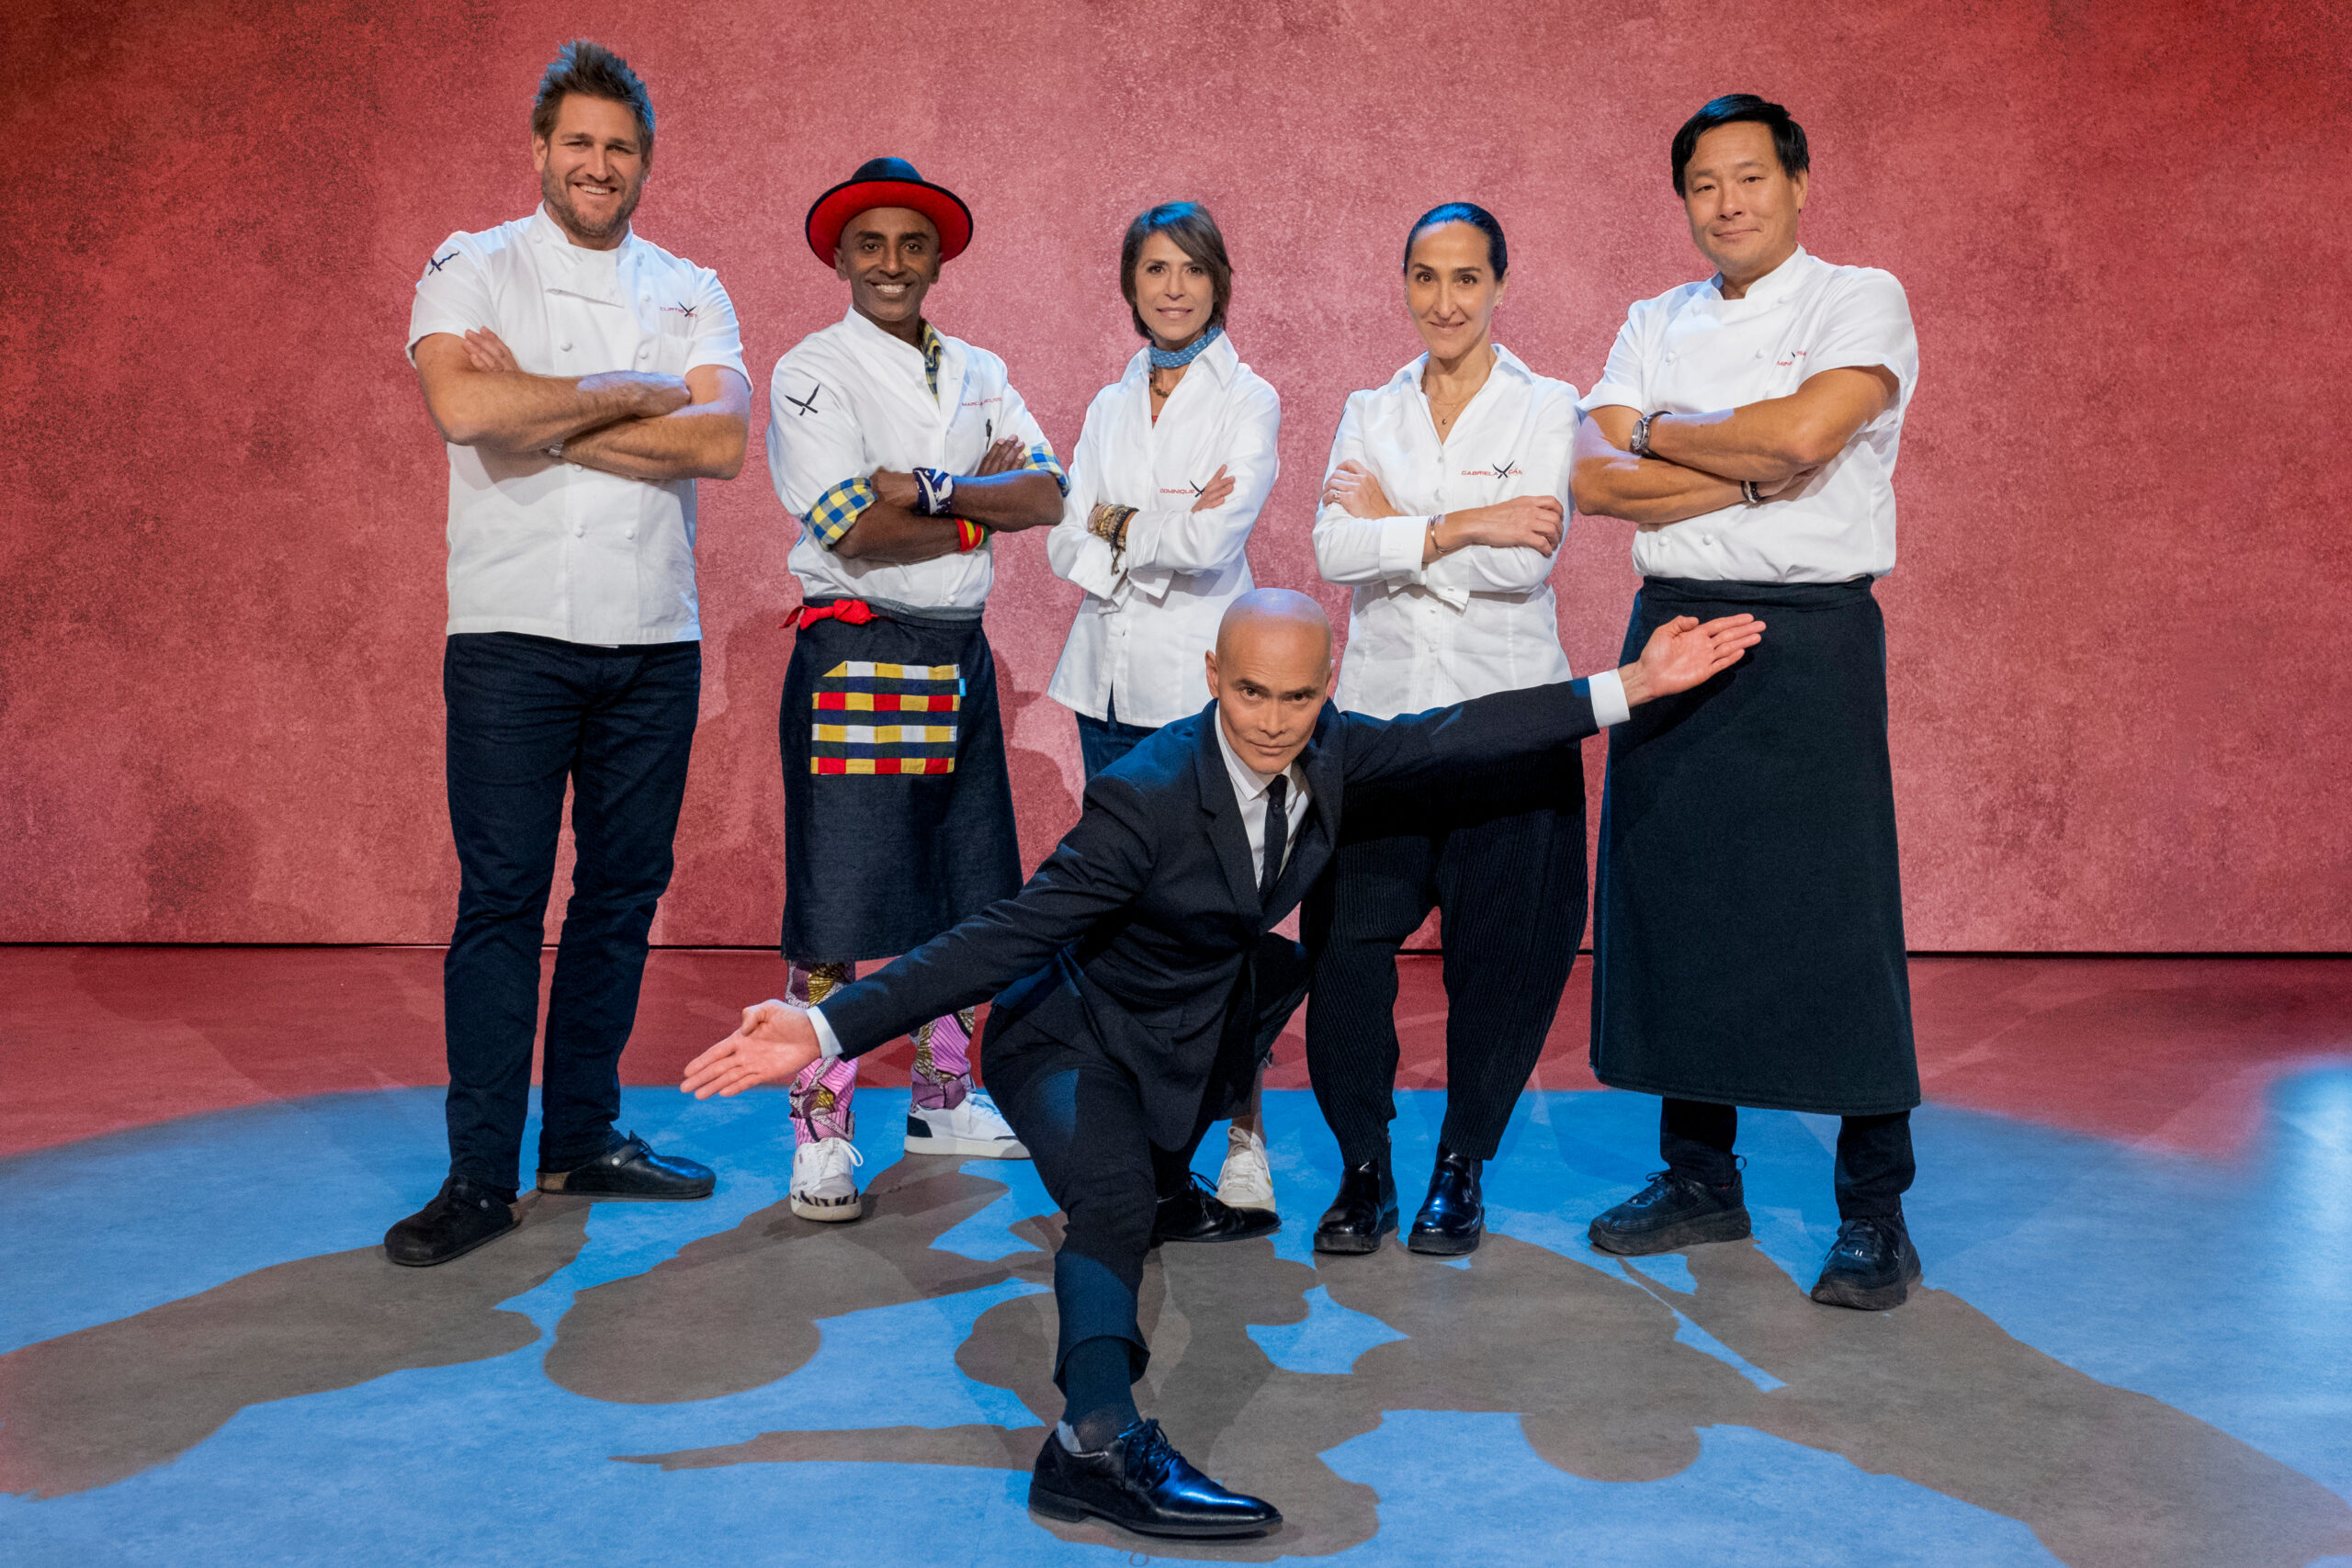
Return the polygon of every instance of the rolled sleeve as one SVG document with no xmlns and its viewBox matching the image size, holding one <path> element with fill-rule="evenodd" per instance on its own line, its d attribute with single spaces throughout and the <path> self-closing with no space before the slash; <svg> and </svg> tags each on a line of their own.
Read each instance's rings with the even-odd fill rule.
<svg viewBox="0 0 2352 1568">
<path fill-rule="evenodd" d="M 1638 305 L 1621 327 L 1610 353 L 1600 381 L 1574 406 L 1587 412 L 1604 407 L 1623 406 L 1643 412 L 1651 412 L 1643 347 L 1644 333 Z"/>
<path fill-rule="evenodd" d="M 1878 269 L 1860 269 L 1824 318 L 1825 329 L 1807 349 L 1805 373 L 1807 377 L 1836 368 L 1884 368 L 1896 377 L 1899 389 L 1898 408 L 1908 400 L 1919 368 L 1917 337 L 1905 290 L 1893 275 Z"/>
<path fill-rule="evenodd" d="M 700 270 L 695 332 L 684 371 L 710 365 L 732 370 L 743 378 L 747 387 L 751 379 L 744 362 L 740 324 L 730 299 L 713 270 Z"/>
<path fill-rule="evenodd" d="M 468 236 L 461 232 L 450 235 L 431 254 L 416 284 L 406 345 L 406 356 L 413 365 L 416 346 L 424 337 L 442 333 L 461 337 L 469 331 L 494 330 L 494 305 L 486 267 Z"/>
<path fill-rule="evenodd" d="M 867 479 L 861 478 L 843 481 L 826 491 L 804 519 L 822 547 L 834 550 L 865 511 L 877 499 Z"/>
</svg>

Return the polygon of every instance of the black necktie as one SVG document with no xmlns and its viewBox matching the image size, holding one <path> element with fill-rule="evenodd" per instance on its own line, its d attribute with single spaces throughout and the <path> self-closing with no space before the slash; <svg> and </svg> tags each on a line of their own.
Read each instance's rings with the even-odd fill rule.
<svg viewBox="0 0 2352 1568">
<path fill-rule="evenodd" d="M 1259 891 L 1261 908 L 1270 905 L 1283 864 L 1288 829 L 1286 805 L 1288 787 L 1286 774 L 1277 774 L 1268 786 L 1266 794 L 1267 812 L 1264 824 L 1262 861 Z"/>
</svg>

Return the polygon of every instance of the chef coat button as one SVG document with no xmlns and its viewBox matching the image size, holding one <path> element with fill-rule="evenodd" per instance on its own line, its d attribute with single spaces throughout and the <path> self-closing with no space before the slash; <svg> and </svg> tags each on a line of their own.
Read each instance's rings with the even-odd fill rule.
<svg viewBox="0 0 2352 1568">
<path fill-rule="evenodd" d="M 568 353 L 572 351 L 573 345 L 570 341 L 561 343 L 559 346 L 560 352 Z"/>
<path fill-rule="evenodd" d="M 573 533 L 575 537 L 584 537 L 584 525 L 574 524 Z"/>
<path fill-rule="evenodd" d="M 1716 536 L 1711 534 L 1702 536 L 1701 541 L 1703 546 L 1713 547 L 1716 542 Z"/>
<path fill-rule="evenodd" d="M 637 536 L 637 529 L 632 525 L 625 531 L 625 537 L 630 540 L 634 540 Z"/>
<path fill-rule="evenodd" d="M 638 351 L 638 356 L 641 358 L 648 356 L 650 353 L 650 345 L 641 345 Z"/>
</svg>

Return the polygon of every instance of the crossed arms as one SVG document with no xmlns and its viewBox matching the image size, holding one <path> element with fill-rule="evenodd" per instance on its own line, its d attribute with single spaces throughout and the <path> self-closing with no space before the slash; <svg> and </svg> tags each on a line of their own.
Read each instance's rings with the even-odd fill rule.
<svg viewBox="0 0 2352 1568">
<path fill-rule="evenodd" d="M 684 479 L 733 479 L 742 467 L 747 441 L 751 390 L 742 377 L 725 367 L 699 366 L 681 377 L 624 369 L 575 378 L 537 376 L 522 370 L 508 347 L 492 332 L 475 329 L 462 335 L 435 333 L 418 341 L 414 355 L 428 411 L 447 443 L 513 456 L 538 455 L 561 442 L 563 461 L 650 483 Z"/>
<path fill-rule="evenodd" d="M 1836 368 L 1816 373 L 1789 396 L 1704 413 L 1661 415 L 1650 424 L 1651 458 L 1637 457 L 1629 446 L 1642 411 L 1616 404 L 1595 409 L 1577 429 L 1572 474 L 1573 496 L 1578 512 L 1613 516 L 1650 530 L 1743 502 L 1742 480 L 1753 481 L 1765 501 L 1796 496 L 1817 469 L 1837 457 L 1858 431 L 1894 402 L 1899 388 L 1894 371 L 1873 367 Z"/>
</svg>

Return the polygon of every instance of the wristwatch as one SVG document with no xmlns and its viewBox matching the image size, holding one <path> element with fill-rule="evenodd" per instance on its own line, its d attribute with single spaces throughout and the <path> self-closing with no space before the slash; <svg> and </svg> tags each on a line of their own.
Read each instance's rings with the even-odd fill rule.
<svg viewBox="0 0 2352 1568">
<path fill-rule="evenodd" d="M 1629 446 L 1630 451 L 1638 457 L 1649 458 L 1656 457 L 1649 445 L 1649 434 L 1654 420 L 1662 416 L 1662 410 L 1642 415 L 1636 422 Z"/>
<path fill-rule="evenodd" d="M 562 461 L 564 442 L 560 440 L 544 449 L 548 457 L 557 461 Z"/>
<path fill-rule="evenodd" d="M 1764 499 L 1756 481 L 1752 479 L 1741 479 L 1739 483 L 1745 504 L 1751 506 L 1760 505 Z"/>
<path fill-rule="evenodd" d="M 951 514 L 955 480 L 952 475 L 935 468 L 917 468 L 911 471 L 919 491 L 916 513 L 932 518 Z"/>
</svg>

